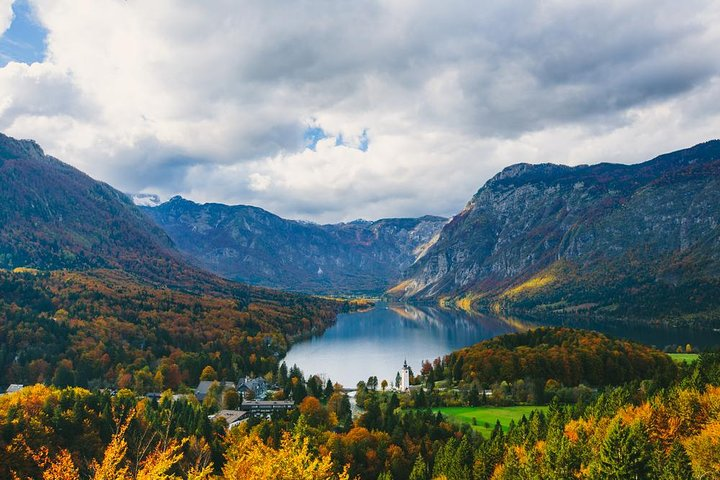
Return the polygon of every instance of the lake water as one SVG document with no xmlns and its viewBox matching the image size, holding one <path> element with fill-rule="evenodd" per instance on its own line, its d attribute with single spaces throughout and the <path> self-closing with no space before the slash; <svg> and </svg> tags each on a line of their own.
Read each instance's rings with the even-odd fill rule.
<svg viewBox="0 0 720 480">
<path fill-rule="evenodd" d="M 339 315 L 336 323 L 319 336 L 299 343 L 292 347 L 284 360 L 289 367 L 296 363 L 306 375 L 319 374 L 347 387 L 354 387 L 357 382 L 375 374 L 381 382 L 384 378 L 392 384 L 405 359 L 416 373 L 424 359 L 430 360 L 458 349 L 498 335 L 527 329 L 541 324 L 521 320 L 469 314 L 429 307 L 420 307 L 401 304 L 381 304 L 368 311 Z M 703 332 L 656 326 L 642 326 L 614 323 L 576 322 L 568 326 L 598 330 L 616 337 L 627 338 L 662 348 L 667 345 L 688 343 L 700 347 L 720 345 L 720 332 Z"/>
</svg>

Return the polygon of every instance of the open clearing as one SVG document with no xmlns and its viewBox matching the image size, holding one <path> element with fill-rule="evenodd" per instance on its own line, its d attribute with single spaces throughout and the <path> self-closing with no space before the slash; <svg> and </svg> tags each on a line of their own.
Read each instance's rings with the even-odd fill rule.
<svg viewBox="0 0 720 480">
<path fill-rule="evenodd" d="M 499 407 L 484 406 L 482 407 L 445 407 L 433 409 L 433 412 L 440 412 L 450 420 L 455 423 L 465 423 L 471 425 L 473 429 L 488 437 L 491 433 L 497 420 L 506 432 L 512 419 L 517 423 L 524 415 L 529 418 L 530 413 L 534 410 L 541 410 L 547 413 L 548 406 L 521 406 Z"/>
<path fill-rule="evenodd" d="M 669 355 L 675 362 L 679 363 L 683 362 L 687 363 L 691 363 L 695 362 L 698 358 L 700 354 L 688 353 L 670 353 Z"/>
</svg>

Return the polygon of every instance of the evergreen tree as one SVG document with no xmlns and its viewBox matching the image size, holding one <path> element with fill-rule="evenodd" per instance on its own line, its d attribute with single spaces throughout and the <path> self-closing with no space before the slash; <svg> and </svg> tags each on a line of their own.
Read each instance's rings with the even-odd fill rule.
<svg viewBox="0 0 720 480">
<path fill-rule="evenodd" d="M 675 441 L 672 446 L 666 461 L 659 480 L 693 480 L 693 474 L 690 460 L 683 446 L 679 441 Z"/>
<path fill-rule="evenodd" d="M 325 401 L 326 401 L 331 397 L 334 392 L 334 387 L 330 379 L 328 379 L 326 383 L 326 385 L 323 394 Z"/>
<path fill-rule="evenodd" d="M 281 388 L 283 388 L 286 386 L 288 379 L 288 371 L 287 366 L 285 362 L 282 362 L 282 363 L 279 368 L 278 375 L 278 383 Z"/>
<path fill-rule="evenodd" d="M 397 422 L 397 416 L 395 411 L 399 406 L 399 401 L 397 396 L 394 392 L 386 404 L 383 419 L 384 426 L 383 430 L 389 433 L 393 431 Z"/>
<path fill-rule="evenodd" d="M 352 426 L 352 412 L 351 405 L 349 399 L 347 395 L 343 395 L 338 413 L 338 419 L 340 423 L 346 426 Z"/>
<path fill-rule="evenodd" d="M 427 466 L 421 454 L 417 456 L 417 457 L 412 470 L 409 477 L 409 480 L 429 480 L 429 475 Z"/>
<path fill-rule="evenodd" d="M 319 399 L 322 398 L 323 391 L 322 387 L 322 383 L 319 377 L 314 375 L 307 380 L 306 386 L 308 393 L 312 396 Z"/>
<path fill-rule="evenodd" d="M 292 390 L 292 398 L 295 403 L 298 404 L 307 396 L 307 391 L 304 382 L 300 381 L 297 381 L 294 386 Z"/>
<path fill-rule="evenodd" d="M 628 427 L 623 426 L 620 419 L 615 419 L 611 425 L 606 436 L 601 449 L 597 467 L 598 478 L 613 480 L 640 480 L 652 478 L 649 450 L 649 445 L 646 434 L 639 424 Z"/>
<path fill-rule="evenodd" d="M 383 420 L 379 402 L 376 395 L 371 395 L 366 403 L 366 411 L 360 419 L 360 424 L 369 430 L 380 430 L 383 426 Z"/>
<path fill-rule="evenodd" d="M 470 389 L 469 393 L 468 394 L 468 402 L 469 406 L 478 406 L 480 403 L 480 399 L 478 390 L 475 384 L 473 384 Z"/>
</svg>

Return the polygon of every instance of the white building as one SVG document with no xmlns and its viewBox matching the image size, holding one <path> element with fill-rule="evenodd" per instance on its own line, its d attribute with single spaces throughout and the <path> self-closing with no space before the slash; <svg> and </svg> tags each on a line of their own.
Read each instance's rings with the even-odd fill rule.
<svg viewBox="0 0 720 480">
<path fill-rule="evenodd" d="M 401 372 L 401 376 L 400 391 L 408 391 L 410 387 L 409 374 L 409 368 L 406 361 L 405 361 Z"/>
</svg>

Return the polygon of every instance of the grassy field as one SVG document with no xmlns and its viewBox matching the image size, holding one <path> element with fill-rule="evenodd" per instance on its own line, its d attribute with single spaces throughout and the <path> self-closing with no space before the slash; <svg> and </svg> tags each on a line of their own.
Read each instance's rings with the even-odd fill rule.
<svg viewBox="0 0 720 480">
<path fill-rule="evenodd" d="M 674 361 L 679 363 L 683 362 L 688 363 L 692 363 L 696 361 L 699 355 L 692 353 L 671 353 L 670 356 Z"/>
<path fill-rule="evenodd" d="M 465 423 L 470 425 L 477 431 L 481 433 L 485 436 L 489 436 L 493 429 L 496 421 L 500 421 L 502 427 L 506 431 L 511 420 L 517 422 L 524 416 L 529 417 L 531 411 L 536 410 L 541 410 L 546 412 L 548 407 L 544 406 L 513 406 L 509 407 L 446 407 L 433 409 L 434 412 L 440 412 L 452 422 L 457 423 Z"/>
</svg>

